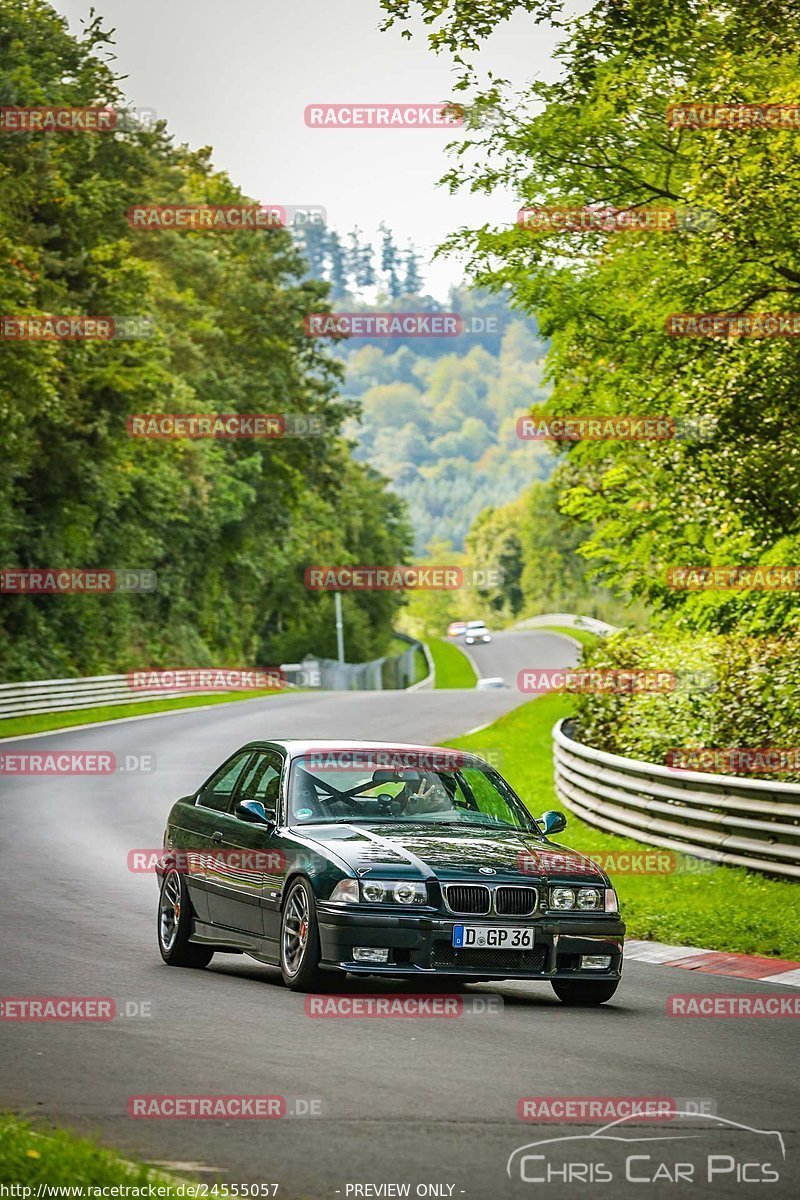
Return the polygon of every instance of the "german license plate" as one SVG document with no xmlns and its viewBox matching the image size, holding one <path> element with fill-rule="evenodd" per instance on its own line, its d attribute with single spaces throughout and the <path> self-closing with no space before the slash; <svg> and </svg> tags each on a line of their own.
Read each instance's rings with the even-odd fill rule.
<svg viewBox="0 0 800 1200">
<path fill-rule="evenodd" d="M 524 926 L 456 925 L 453 930 L 452 946 L 456 948 L 529 949 L 534 946 L 534 930 L 530 927 Z"/>
</svg>

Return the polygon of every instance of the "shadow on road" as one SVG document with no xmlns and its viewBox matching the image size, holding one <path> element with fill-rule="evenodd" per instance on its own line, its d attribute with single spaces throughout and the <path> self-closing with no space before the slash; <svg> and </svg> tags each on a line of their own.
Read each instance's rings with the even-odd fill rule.
<svg viewBox="0 0 800 1200">
<path fill-rule="evenodd" d="M 505 1009 L 563 1009 L 566 1015 L 566 1009 L 557 999 L 546 982 L 532 982 L 529 989 L 522 991 L 520 982 L 468 984 L 445 978 L 359 977 L 330 972 L 323 994 L 339 996 L 422 995 L 468 995 L 499 996 Z M 232 957 L 227 961 L 221 957 L 206 969 L 206 974 L 226 976 L 257 983 L 286 991 L 278 968 Z M 606 1020 L 631 1014 L 637 1009 L 616 1000 L 599 1008 L 576 1009 L 583 1019 Z"/>
</svg>

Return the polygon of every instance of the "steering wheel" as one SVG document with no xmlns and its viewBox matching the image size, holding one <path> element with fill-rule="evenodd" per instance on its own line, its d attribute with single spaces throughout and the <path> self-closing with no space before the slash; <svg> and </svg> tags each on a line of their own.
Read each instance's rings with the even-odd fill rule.
<svg viewBox="0 0 800 1200">
<path fill-rule="evenodd" d="M 394 816 L 402 814 L 402 803 L 397 797 L 387 793 L 377 795 L 376 800 L 380 813 Z"/>
</svg>

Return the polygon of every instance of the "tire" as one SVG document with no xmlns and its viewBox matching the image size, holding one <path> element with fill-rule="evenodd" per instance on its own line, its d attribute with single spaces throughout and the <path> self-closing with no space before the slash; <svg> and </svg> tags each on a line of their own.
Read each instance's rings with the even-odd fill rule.
<svg viewBox="0 0 800 1200">
<path fill-rule="evenodd" d="M 166 871 L 160 891 L 157 921 L 158 944 L 163 961 L 172 967 L 203 968 L 212 960 L 214 949 L 203 945 L 190 943 L 189 939 L 192 929 L 193 910 L 183 875 L 173 868 Z"/>
<path fill-rule="evenodd" d="M 318 919 L 314 894 L 306 878 L 299 877 L 293 881 L 286 896 L 281 915 L 280 940 L 280 964 L 283 980 L 287 987 L 294 991 L 303 992 L 317 991 L 322 987 L 323 973 L 319 967 L 321 954 Z"/>
<path fill-rule="evenodd" d="M 606 980 L 562 980 L 552 980 L 553 990 L 560 1001 L 565 1005 L 587 1007 L 600 1005 L 611 999 L 619 986 L 620 979 Z"/>
</svg>

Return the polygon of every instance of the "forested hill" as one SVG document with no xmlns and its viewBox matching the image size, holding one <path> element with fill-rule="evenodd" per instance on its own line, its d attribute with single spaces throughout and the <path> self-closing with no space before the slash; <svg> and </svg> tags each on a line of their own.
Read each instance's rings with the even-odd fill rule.
<svg viewBox="0 0 800 1200">
<path fill-rule="evenodd" d="M 247 204 L 236 184 L 211 166 L 211 151 L 174 146 L 165 125 L 138 129 L 136 123 L 109 131 L 0 132 L 0 293 L 3 313 L 18 316 L 110 314 L 148 318 L 150 335 L 104 341 L 0 341 L 0 404 L 3 427 L 3 469 L 0 475 L 0 558 L 4 567 L 139 567 L 157 571 L 158 587 L 152 595 L 2 595 L 0 606 L 0 680 L 101 673 L 145 665 L 266 665 L 308 652 L 333 653 L 331 598 L 305 589 L 303 571 L 313 561 L 390 562 L 405 558 L 410 540 L 401 504 L 370 469 L 355 462 L 340 432 L 349 407 L 338 398 L 341 366 L 322 341 L 305 335 L 304 315 L 327 307 L 326 287 L 310 278 L 303 256 L 284 229 L 234 232 L 140 231 L 130 228 L 125 213 L 134 204 Z M 6 0 L 0 11 L 0 105 L 124 108 L 124 99 L 106 58 L 109 38 L 94 19 L 81 41 L 68 34 L 66 22 L 41 0 Z M 262 440 L 141 440 L 128 437 L 125 420 L 134 413 L 303 413 L 323 418 L 326 436 Z M 398 598 L 388 593 L 361 593 L 349 605 L 348 652 L 353 659 L 367 659 L 386 650 Z"/>
<path fill-rule="evenodd" d="M 394 491 L 407 502 L 418 554 L 433 542 L 449 542 L 459 551 L 475 518 L 487 508 L 510 503 L 534 480 L 548 478 L 555 461 L 546 446 L 518 439 L 515 421 L 548 394 L 543 379 L 543 362 L 547 347 L 533 319 L 511 309 L 506 297 L 464 287 L 452 289 L 446 305 L 425 294 L 424 264 L 414 247 L 398 248 L 392 231 L 382 226 L 380 241 L 374 246 L 356 229 L 345 236 L 317 225 L 302 231 L 298 238 L 314 276 L 328 282 L 336 311 L 457 312 L 467 331 L 457 337 L 353 338 L 337 343 L 346 368 L 344 396 L 360 403 L 360 415 L 347 423 L 347 430 L 359 445 L 355 454 L 391 480 Z"/>
</svg>

